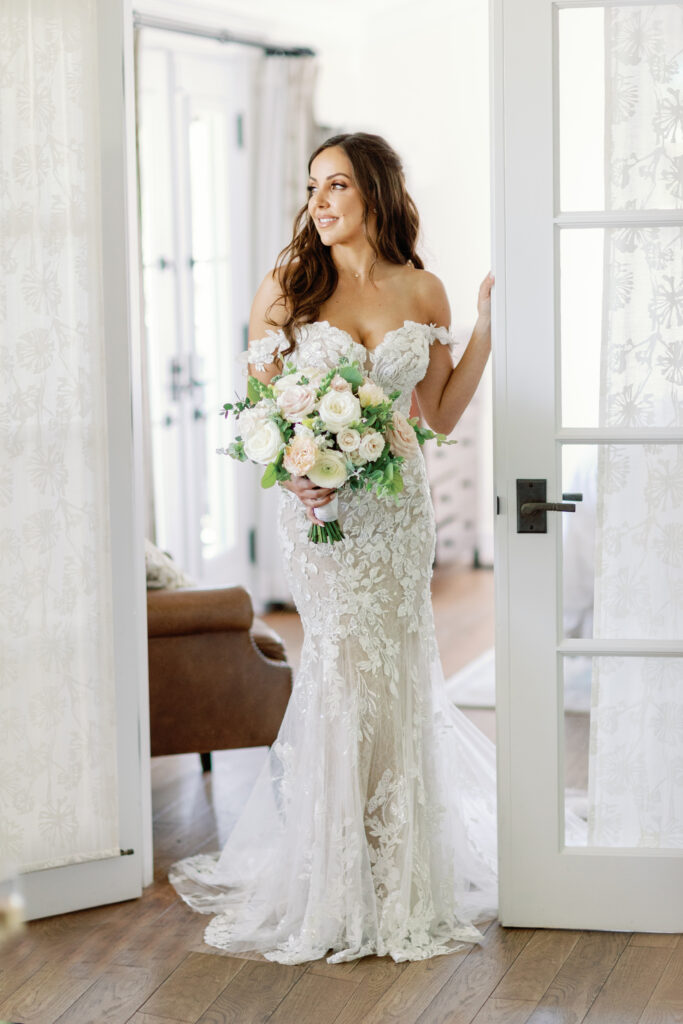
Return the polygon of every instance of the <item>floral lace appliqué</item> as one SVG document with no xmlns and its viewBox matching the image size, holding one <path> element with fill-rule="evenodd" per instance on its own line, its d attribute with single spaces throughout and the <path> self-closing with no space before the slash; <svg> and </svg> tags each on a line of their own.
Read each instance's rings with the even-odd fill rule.
<svg viewBox="0 0 683 1024">
<path fill-rule="evenodd" d="M 230 951 L 259 950 L 267 959 L 293 964 L 327 956 L 330 962 L 341 962 L 374 953 L 404 962 L 443 954 L 482 938 L 473 922 L 494 914 L 496 902 L 495 754 L 491 742 L 446 700 L 436 644 L 430 594 L 435 535 L 434 518 L 422 454 L 403 465 L 404 490 L 396 503 L 365 492 L 339 491 L 339 517 L 346 539 L 332 545 L 312 545 L 307 538 L 309 524 L 302 503 L 288 490 L 280 489 L 278 530 L 286 574 L 305 630 L 301 661 L 283 723 L 243 812 L 218 860 L 184 861 L 173 867 L 173 882 L 192 907 L 218 913 L 206 931 L 206 942 Z M 290 358 L 294 364 L 330 368 L 344 355 L 362 363 L 370 377 L 387 390 L 401 389 L 401 409 L 407 414 L 412 390 L 428 370 L 431 343 L 454 344 L 447 328 L 407 321 L 370 352 L 340 329 L 322 321 L 302 328 Z M 268 338 L 250 342 L 249 359 L 256 364 L 270 364 L 282 347 L 282 333 L 270 332 Z"/>
</svg>

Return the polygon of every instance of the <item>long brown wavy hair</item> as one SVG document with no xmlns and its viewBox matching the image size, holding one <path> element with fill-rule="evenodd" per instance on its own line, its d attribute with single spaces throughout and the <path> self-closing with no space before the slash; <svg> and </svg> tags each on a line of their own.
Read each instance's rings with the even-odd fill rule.
<svg viewBox="0 0 683 1024">
<path fill-rule="evenodd" d="M 410 260 L 416 268 L 423 269 L 424 265 L 415 248 L 419 231 L 419 217 L 416 205 L 407 191 L 401 160 L 392 147 L 380 136 L 361 132 L 340 134 L 327 139 L 311 155 L 308 165 L 309 173 L 313 161 L 323 150 L 337 146 L 343 149 L 351 163 L 355 180 L 363 202 L 366 233 L 369 210 L 376 211 L 376 239 L 367 236 L 377 259 L 383 258 L 392 263 L 403 265 Z M 289 347 L 283 354 L 288 355 L 295 349 L 295 331 L 299 326 L 316 321 L 322 304 L 333 294 L 339 279 L 329 248 L 322 243 L 306 204 L 297 213 L 294 224 L 292 241 L 279 254 L 276 264 L 282 295 L 269 308 L 266 315 L 270 323 L 277 324 L 269 317 L 274 304 L 284 301 L 287 319 L 279 324 L 289 342 Z"/>
</svg>

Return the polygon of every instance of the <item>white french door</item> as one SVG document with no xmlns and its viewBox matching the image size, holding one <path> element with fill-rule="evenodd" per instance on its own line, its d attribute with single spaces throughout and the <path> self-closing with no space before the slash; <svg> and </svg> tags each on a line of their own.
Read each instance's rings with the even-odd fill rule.
<svg viewBox="0 0 683 1024">
<path fill-rule="evenodd" d="M 249 101 L 249 55 L 219 44 L 154 29 L 142 29 L 138 49 L 138 106 L 143 270 L 156 539 L 196 579 L 211 583 L 243 583 L 247 574 L 248 530 L 245 505 L 238 502 L 236 465 L 214 453 L 227 442 L 227 425 L 218 412 L 242 384 L 236 377 L 236 357 L 245 345 L 250 283 L 249 179 L 245 131 Z"/>
<path fill-rule="evenodd" d="M 494 335 L 494 384 L 496 484 L 496 644 L 500 826 L 500 918 L 503 925 L 667 932 L 683 929 L 683 217 L 683 6 L 679 3 L 492 0 Z M 544 501 L 573 507 L 544 514 L 521 514 L 517 505 Z"/>
</svg>

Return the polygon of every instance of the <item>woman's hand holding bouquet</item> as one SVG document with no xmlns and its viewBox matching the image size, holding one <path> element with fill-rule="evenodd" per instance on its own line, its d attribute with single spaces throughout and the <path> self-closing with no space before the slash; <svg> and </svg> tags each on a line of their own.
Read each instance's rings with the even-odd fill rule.
<svg viewBox="0 0 683 1024">
<path fill-rule="evenodd" d="M 420 427 L 416 419 L 408 419 L 393 406 L 401 391 L 387 395 L 379 385 L 363 375 L 358 363 L 342 358 L 337 366 L 328 371 L 310 367 L 296 369 L 291 363 L 267 385 L 253 377 L 249 378 L 245 400 L 224 404 L 224 416 L 237 415 L 240 433 L 228 447 L 217 451 L 242 461 L 250 461 L 266 466 L 260 485 L 267 488 L 279 481 L 306 480 L 330 493 L 347 484 L 354 490 L 365 488 L 387 497 L 397 499 L 404 487 L 400 468 L 405 459 L 414 457 L 425 440 L 435 438 L 438 445 L 456 441 L 447 441 L 445 435 Z M 344 538 L 338 519 L 336 494 L 334 499 L 313 511 L 319 521 L 310 527 L 308 537 L 315 542 L 334 542 Z M 302 496 L 305 490 L 297 486 L 294 490 Z"/>
</svg>

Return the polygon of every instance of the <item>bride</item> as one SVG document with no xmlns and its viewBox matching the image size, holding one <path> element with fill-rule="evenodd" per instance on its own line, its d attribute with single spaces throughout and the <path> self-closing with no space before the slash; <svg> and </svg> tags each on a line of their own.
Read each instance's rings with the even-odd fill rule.
<svg viewBox="0 0 683 1024">
<path fill-rule="evenodd" d="M 300 477 L 280 484 L 279 537 L 288 580 L 305 631 L 301 663 L 280 731 L 223 852 L 179 861 L 171 870 L 171 882 L 194 910 L 216 915 L 205 930 L 205 942 L 232 952 L 255 951 L 276 962 L 294 964 L 324 957 L 332 964 L 374 954 L 405 962 L 449 953 L 483 937 L 476 924 L 494 916 L 497 902 L 494 746 L 445 696 L 429 593 L 436 531 L 423 459 L 420 453 L 403 464 L 404 489 L 398 503 L 344 486 L 336 493 L 344 541 L 314 545 L 307 538 L 311 518 L 336 495 Z M 407 416 L 414 391 L 423 417 L 435 431 L 450 433 L 473 396 L 490 353 L 490 273 L 479 286 L 477 323 L 459 363 L 452 367 L 449 305 L 441 280 L 425 270 L 415 248 L 420 223 L 396 152 L 379 136 L 357 133 L 331 137 L 312 155 L 307 202 L 296 219 L 293 239 L 255 296 L 250 323 L 249 372 L 266 383 L 282 370 L 285 360 L 301 367 L 330 368 L 343 355 L 365 367 L 366 375 L 386 391 L 401 390 L 398 407 Z"/>
</svg>

